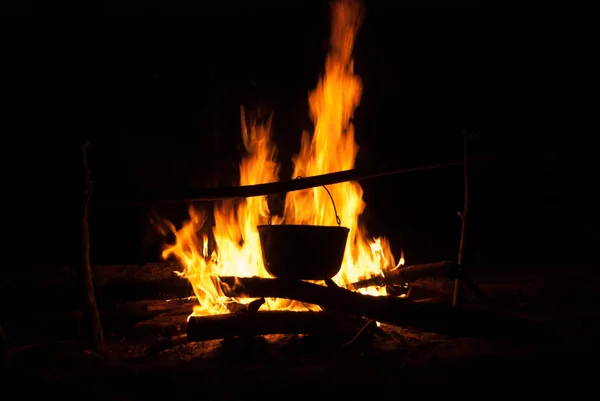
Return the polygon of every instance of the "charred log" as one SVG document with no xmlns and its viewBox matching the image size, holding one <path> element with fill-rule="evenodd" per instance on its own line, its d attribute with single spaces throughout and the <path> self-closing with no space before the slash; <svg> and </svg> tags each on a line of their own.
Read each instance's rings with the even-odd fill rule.
<svg viewBox="0 0 600 401">
<path fill-rule="evenodd" d="M 293 334 L 330 335 L 338 336 L 342 341 L 349 341 L 365 323 L 364 319 L 353 318 L 331 313 L 323 312 L 264 311 L 253 313 L 237 313 L 208 316 L 195 316 L 190 318 L 187 327 L 187 335 L 188 341 L 204 341 L 234 337 L 250 337 L 271 334 Z"/>
<path fill-rule="evenodd" d="M 226 305 L 227 309 L 232 313 L 256 313 L 259 309 L 265 302 L 264 298 L 260 298 L 247 304 L 244 304 L 236 302 L 231 302 Z"/>
<path fill-rule="evenodd" d="M 401 284 L 414 282 L 425 278 L 436 277 L 453 277 L 457 274 L 458 266 L 457 264 L 451 261 L 442 261 L 440 262 L 423 264 L 401 267 L 386 273 L 387 281 L 392 284 Z"/>
<path fill-rule="evenodd" d="M 446 305 L 415 303 L 407 299 L 365 295 L 341 288 L 328 287 L 301 281 L 289 281 L 278 279 L 227 277 L 220 277 L 224 292 L 227 297 L 273 298 L 291 299 L 310 304 L 318 305 L 328 311 L 364 317 L 391 324 L 414 327 L 422 330 L 442 333 L 466 335 L 505 335 L 537 331 L 537 325 L 497 311 L 489 311 L 470 309 L 459 309 Z"/>
</svg>

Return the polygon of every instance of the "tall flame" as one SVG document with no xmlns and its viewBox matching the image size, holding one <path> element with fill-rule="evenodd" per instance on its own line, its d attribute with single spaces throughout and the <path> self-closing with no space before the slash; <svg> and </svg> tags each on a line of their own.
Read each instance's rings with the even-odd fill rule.
<svg viewBox="0 0 600 401">
<path fill-rule="evenodd" d="M 168 221 L 166 226 L 175 234 L 176 242 L 164 250 L 163 257 L 176 256 L 180 261 L 184 269 L 180 274 L 191 282 L 200 304 L 193 313 L 197 315 L 228 313 L 226 303 L 232 301 L 224 296 L 216 276 L 270 277 L 263 264 L 257 226 L 267 223 L 270 214 L 265 196 L 248 198 L 235 205 L 233 201 L 225 201 L 215 207 L 213 233 L 217 249 L 209 255 L 207 234 L 199 234 L 206 220 L 204 214 L 191 208 L 189 221 L 179 231 Z M 362 17 L 360 4 L 352 1 L 339 1 L 332 4 L 332 27 L 329 53 L 326 60 L 324 74 L 316 88 L 309 96 L 310 113 L 315 126 L 314 133 L 303 132 L 300 151 L 293 159 L 295 177 L 306 177 L 352 169 L 359 148 L 354 139 L 354 128 L 351 121 L 354 111 L 359 104 L 362 90 L 360 78 L 353 72 L 352 50 Z M 334 280 L 340 286 L 376 275 L 381 275 L 384 271 L 396 267 L 387 238 L 369 239 L 359 219 L 365 207 L 362 188 L 357 182 L 346 182 L 328 186 L 331 198 L 322 187 L 287 193 L 283 221 L 287 224 L 337 225 L 336 210 L 343 226 L 350 229 L 341 270 Z M 240 185 L 250 185 L 277 181 L 279 167 L 276 162 L 276 148 L 271 141 L 271 119 L 264 124 L 247 118 L 242 107 L 242 137 L 247 154 L 240 166 Z M 318 307 L 287 300 L 266 300 L 263 309 L 318 309 Z M 373 295 L 385 295 L 385 288 L 371 288 L 359 290 Z M 282 219 L 274 218 L 271 224 L 282 224 Z"/>
</svg>

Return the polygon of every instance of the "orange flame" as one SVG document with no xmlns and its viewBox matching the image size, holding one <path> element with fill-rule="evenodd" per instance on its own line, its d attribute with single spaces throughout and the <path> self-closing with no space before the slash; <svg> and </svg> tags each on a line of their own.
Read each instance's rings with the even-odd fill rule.
<svg viewBox="0 0 600 401">
<path fill-rule="evenodd" d="M 225 201 L 214 208 L 215 225 L 213 233 L 217 249 L 208 255 L 208 236 L 196 234 L 203 228 L 205 218 L 203 213 L 190 208 L 190 220 L 179 230 L 167 222 L 169 228 L 176 236 L 175 244 L 167 247 L 163 253 L 163 259 L 173 255 L 181 262 L 184 270 L 178 274 L 190 280 L 200 304 L 194 311 L 195 315 L 227 313 L 226 303 L 233 301 L 224 296 L 217 276 L 270 277 L 263 264 L 257 225 L 266 224 L 270 214 L 265 196 L 244 199 L 236 207 L 233 201 Z M 331 48 L 326 60 L 324 75 L 309 97 L 310 113 L 316 128 L 312 134 L 303 132 L 300 151 L 294 158 L 294 177 L 306 177 L 352 169 L 359 148 L 354 139 L 354 128 L 351 121 L 355 108 L 359 105 L 362 89 L 360 78 L 354 74 L 351 54 L 362 16 L 360 4 L 355 1 L 334 2 L 332 10 Z M 386 238 L 369 239 L 359 219 L 365 207 L 362 188 L 357 182 L 346 182 L 328 186 L 343 226 L 350 229 L 341 269 L 333 280 L 340 286 L 381 274 L 397 266 Z M 240 186 L 278 181 L 278 167 L 275 160 L 276 148 L 271 142 L 271 119 L 265 124 L 248 121 L 242 108 L 242 136 L 247 154 L 240 166 Z M 289 224 L 336 225 L 336 215 L 329 196 L 322 187 L 287 193 L 283 219 L 274 217 L 271 224 Z M 286 300 L 268 299 L 261 309 L 318 310 L 317 306 Z M 359 290 L 370 295 L 385 295 L 385 288 L 370 287 Z M 399 265 L 405 263 L 402 255 Z M 236 302 L 250 302 L 241 299 Z"/>
</svg>

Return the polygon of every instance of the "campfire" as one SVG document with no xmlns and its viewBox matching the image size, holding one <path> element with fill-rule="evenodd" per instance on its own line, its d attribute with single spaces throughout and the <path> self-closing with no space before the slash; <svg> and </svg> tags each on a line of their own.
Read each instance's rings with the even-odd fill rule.
<svg viewBox="0 0 600 401">
<path fill-rule="evenodd" d="M 361 280 L 384 276 L 386 272 L 404 264 L 403 258 L 396 262 L 387 238 L 370 238 L 359 219 L 365 208 L 362 188 L 358 182 L 344 182 L 323 188 L 319 187 L 287 193 L 282 216 L 271 215 L 266 196 L 246 198 L 241 201 L 225 200 L 215 206 L 213 235 L 216 248 L 210 250 L 208 234 L 200 234 L 206 221 L 206 212 L 190 208 L 190 219 L 179 231 L 168 221 L 166 226 L 175 234 L 176 242 L 164 250 L 163 258 L 176 257 L 184 268 L 179 274 L 190 281 L 199 302 L 192 315 L 199 316 L 230 313 L 230 303 L 249 303 L 253 298 L 232 298 L 227 296 L 223 281 L 216 279 L 223 276 L 272 278 L 265 265 L 258 226 L 265 225 L 291 225 L 336 226 L 340 224 L 349 230 L 339 271 L 332 279 L 335 284 L 342 287 Z M 352 50 L 362 18 L 360 4 L 356 2 L 335 2 L 332 7 L 330 49 L 325 62 L 324 74 L 309 96 L 310 113 L 314 124 L 314 133 L 303 132 L 299 152 L 293 159 L 293 179 L 353 169 L 359 148 L 354 139 L 353 114 L 360 101 L 362 89 L 361 79 L 353 72 Z M 242 107 L 241 118 L 243 144 L 247 153 L 240 165 L 240 186 L 260 184 L 278 181 L 279 166 L 276 161 L 277 148 L 271 139 L 271 120 L 264 123 L 248 117 Z M 266 298 L 260 310 L 319 311 L 319 306 L 287 299 Z M 386 286 L 357 288 L 360 293 L 372 295 L 386 295 Z M 317 263 L 322 256 L 315 254 L 313 260 Z M 307 254 L 311 253 L 311 243 L 307 242 Z"/>
<path fill-rule="evenodd" d="M 411 301 L 408 296 L 415 282 L 425 278 L 438 277 L 455 282 L 453 306 L 458 304 L 459 289 L 464 287 L 477 299 L 488 300 L 477 286 L 465 279 L 461 266 L 464 252 L 464 233 L 468 214 L 467 155 L 467 132 L 464 133 L 465 209 L 461 216 L 463 225 L 458 260 L 406 266 L 402 251 L 397 261 L 386 238 L 370 238 L 361 220 L 365 206 L 362 187 L 354 178 L 337 179 L 324 186 L 323 177 L 353 172 L 359 147 L 355 141 L 352 117 L 360 102 L 362 90 L 361 80 L 353 71 L 352 49 L 361 23 L 362 11 L 360 4 L 354 1 L 337 1 L 332 4 L 330 47 L 322 77 L 308 99 L 315 131 L 302 133 L 299 152 L 293 158 L 293 177 L 287 184 L 280 180 L 276 146 L 271 139 L 271 117 L 265 121 L 250 116 L 241 108 L 241 132 L 246 153 L 239 167 L 241 190 L 253 190 L 252 194 L 238 199 L 220 199 L 214 206 L 214 227 L 205 226 L 209 219 L 206 211 L 190 207 L 188 220 L 179 230 L 169 221 L 161 220 L 159 225 L 164 234 L 173 233 L 176 241 L 163 250 L 163 259 L 176 258 L 183 269 L 175 273 L 190 282 L 198 302 L 188 320 L 187 337 L 192 342 L 226 337 L 284 333 L 305 334 L 340 331 L 345 334 L 360 335 L 368 327 L 378 326 L 381 322 L 430 328 L 432 322 L 457 322 L 455 318 L 473 315 L 443 306 Z M 257 193 L 260 186 L 288 185 L 301 179 L 308 185 L 287 190 L 281 210 L 276 211 L 266 195 L 278 192 L 273 190 Z"/>
<path fill-rule="evenodd" d="M 238 26 L 240 32 L 248 32 L 234 16 L 224 16 L 197 31 L 181 24 L 135 24 L 93 31 L 110 40 L 103 47 L 111 68 L 105 82 L 136 79 L 136 86 L 111 84 L 105 128 L 124 132 L 117 137 L 94 129 L 80 144 L 81 169 L 47 170 L 66 185 L 80 178 L 80 261 L 73 261 L 71 213 L 76 205 L 71 190 L 52 180 L 54 193 L 12 194 L 20 201 L 48 199 L 65 229 L 40 236 L 35 259 L 21 253 L 1 273 L 3 304 L 0 322 L 0 366 L 16 394 L 42 386 L 56 395 L 129 400 L 176 397 L 182 400 L 220 400 L 294 398 L 341 396 L 353 400 L 377 396 L 386 400 L 422 390 L 413 383 L 442 384 L 470 381 L 488 388 L 521 390 L 524 383 L 537 394 L 551 378 L 563 383 L 567 367 L 576 379 L 575 388 L 591 376 L 586 368 L 599 342 L 592 328 L 599 327 L 596 278 L 587 267 L 594 265 L 577 257 L 562 267 L 537 258 L 541 247 L 517 261 L 497 257 L 500 249 L 484 243 L 500 237 L 513 242 L 514 221 L 507 235 L 499 229 L 497 210 L 534 179 L 556 177 L 539 175 L 537 160 L 486 167 L 477 156 L 478 131 L 463 129 L 461 159 L 450 147 L 442 156 L 428 146 L 411 148 L 414 157 L 385 161 L 384 143 L 371 145 L 380 162 L 357 168 L 359 147 L 353 117 L 363 94 L 361 78 L 354 73 L 352 51 L 363 17 L 360 0 L 332 0 L 331 31 L 323 71 L 308 99 L 313 128 L 298 134 L 295 156 L 281 160 L 288 149 L 277 143 L 271 117 L 242 106 L 240 115 L 243 155 L 233 171 L 240 179 L 231 186 L 177 188 L 134 178 L 156 178 L 141 161 L 155 162 L 153 140 L 137 135 L 149 126 L 179 117 L 181 108 L 155 102 L 171 98 L 176 82 L 188 82 L 189 63 L 204 62 L 208 51 L 232 50 L 214 39 Z M 421 174 L 402 183 L 410 199 L 386 191 L 400 183 L 395 180 L 374 182 L 386 197 L 377 208 L 388 238 L 368 235 L 365 213 L 362 182 L 371 178 L 445 168 L 447 175 Z M 56 137 L 30 160 L 42 169 L 56 168 L 49 160 L 73 152 L 69 142 Z M 536 214 L 528 215 L 538 196 L 513 204 L 518 220 L 516 229 L 535 237 Z M 381 28 L 399 21 L 392 9 L 365 35 L 376 39 L 377 52 L 393 52 L 398 43 L 382 43 Z M 477 188 L 475 214 L 469 214 L 469 183 L 495 185 L 505 179 L 507 199 Z M 201 58 L 190 60 L 185 40 L 196 41 L 206 33 L 214 34 Z M 248 26 L 270 35 L 292 20 L 278 17 L 274 26 L 252 17 Z M 440 67 L 478 58 L 479 37 L 475 48 L 448 49 L 457 56 Z M 389 243 L 390 237 L 421 229 L 424 242 Z M 158 50 L 174 62 L 147 65 L 146 49 Z M 190 141 L 171 143 L 157 139 L 161 157 L 169 146 L 173 155 Z M 467 127 L 472 120 L 468 113 L 438 127 L 445 137 L 460 118 Z M 168 243 L 165 247 L 148 222 L 157 212 L 172 218 L 154 220 Z M 28 34 L 22 45 L 51 45 L 47 34 L 65 36 L 48 30 L 39 43 Z M 391 220 L 410 211 L 411 219 L 398 228 Z M 441 121 L 442 105 L 422 110 Z M 211 119 L 214 114 L 190 116 L 190 124 Z M 213 74 L 194 84 L 218 83 Z M 147 79 L 150 67 L 158 67 L 156 79 Z M 183 224 L 174 221 L 191 204 Z M 462 94 L 462 99 L 482 94 L 479 90 Z M 197 170 L 191 166 L 181 166 L 176 173 Z M 402 99 L 391 99 L 392 107 L 404 104 Z M 197 98 L 204 110 L 214 107 Z M 385 119 L 386 109 L 372 118 Z M 57 253 L 46 252 L 50 246 L 58 246 Z M 114 162 L 117 155 L 130 166 Z M 150 100 L 134 105 L 141 96 Z M 401 246 L 407 251 L 407 264 Z"/>
</svg>

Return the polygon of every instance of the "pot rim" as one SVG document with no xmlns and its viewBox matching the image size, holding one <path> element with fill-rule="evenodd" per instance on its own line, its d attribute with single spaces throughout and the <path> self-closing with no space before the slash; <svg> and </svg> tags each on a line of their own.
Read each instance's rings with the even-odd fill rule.
<svg viewBox="0 0 600 401">
<path fill-rule="evenodd" d="M 261 228 L 284 227 L 308 227 L 318 229 L 324 229 L 341 230 L 349 231 L 351 230 L 347 227 L 343 226 L 323 226 L 319 225 L 299 224 L 276 224 L 278 225 L 270 224 L 272 225 L 266 224 L 262 224 L 264 225 L 257 225 L 257 228 Z"/>
</svg>

